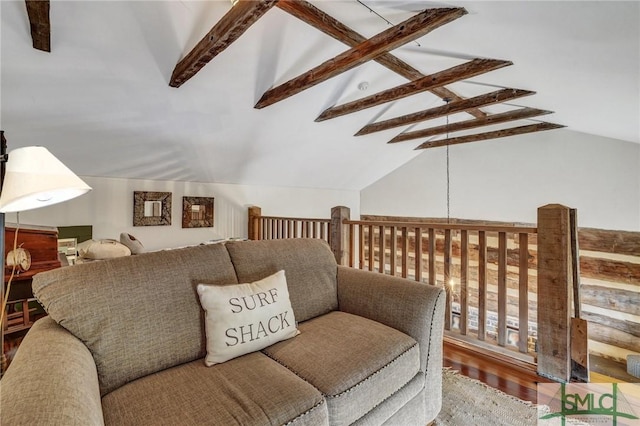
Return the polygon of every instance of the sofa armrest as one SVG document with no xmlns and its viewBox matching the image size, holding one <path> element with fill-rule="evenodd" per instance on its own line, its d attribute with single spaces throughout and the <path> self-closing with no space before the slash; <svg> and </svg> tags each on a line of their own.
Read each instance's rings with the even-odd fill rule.
<svg viewBox="0 0 640 426">
<path fill-rule="evenodd" d="M 420 344 L 421 370 L 429 374 L 434 372 L 441 377 L 444 316 L 445 304 L 445 293 L 443 289 L 414 281 L 373 272 L 338 266 L 338 301 L 340 310 L 374 320 L 403 332 L 414 338 Z"/>
<path fill-rule="evenodd" d="M 14 359 L 0 381 L 0 413 L 2 424 L 13 425 L 104 425 L 97 372 L 92 355 L 84 344 L 50 318 L 46 317 L 36 322 L 22 341 Z"/>
</svg>

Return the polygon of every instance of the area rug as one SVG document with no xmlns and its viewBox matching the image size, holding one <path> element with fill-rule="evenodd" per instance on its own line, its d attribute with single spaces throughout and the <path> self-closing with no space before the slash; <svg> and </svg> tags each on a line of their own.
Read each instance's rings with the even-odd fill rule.
<svg viewBox="0 0 640 426">
<path fill-rule="evenodd" d="M 519 399 L 492 388 L 477 380 L 471 379 L 453 370 L 443 368 L 443 405 L 440 413 L 434 422 L 434 426 L 532 426 L 540 425 L 549 426 L 561 423 L 560 419 L 542 420 L 538 422 L 537 408 L 534 404 Z M 575 425 L 585 425 L 585 423 L 573 421 L 567 418 L 566 424 Z"/>
</svg>

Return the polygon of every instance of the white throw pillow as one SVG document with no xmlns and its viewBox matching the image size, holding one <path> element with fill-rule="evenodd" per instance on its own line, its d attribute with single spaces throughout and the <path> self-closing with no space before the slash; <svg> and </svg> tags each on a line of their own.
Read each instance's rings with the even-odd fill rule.
<svg viewBox="0 0 640 426">
<path fill-rule="evenodd" d="M 131 255 L 130 249 L 124 245 L 114 240 L 106 239 L 96 241 L 92 240 L 78 244 L 78 250 L 80 257 L 85 259 L 102 260 Z"/>
<path fill-rule="evenodd" d="M 128 247 L 133 255 L 138 254 L 144 253 L 146 251 L 144 247 L 140 241 L 133 236 L 127 233 L 120 233 L 120 243 Z"/>
<path fill-rule="evenodd" d="M 211 366 L 251 352 L 260 350 L 277 342 L 294 337 L 299 333 L 289 298 L 289 294 L 284 270 L 254 283 L 227 285 L 212 285 L 198 284 L 197 289 L 201 304 L 205 312 L 205 326 L 207 345 L 206 365 Z"/>
</svg>

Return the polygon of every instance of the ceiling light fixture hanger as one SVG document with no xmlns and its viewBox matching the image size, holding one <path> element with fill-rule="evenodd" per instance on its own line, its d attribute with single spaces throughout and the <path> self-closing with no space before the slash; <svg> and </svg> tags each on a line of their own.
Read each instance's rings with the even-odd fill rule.
<svg viewBox="0 0 640 426">
<path fill-rule="evenodd" d="M 450 224 L 450 170 L 449 133 L 449 113 L 446 116 L 446 195 L 447 217 L 447 223 Z M 444 100 L 448 106 L 452 98 L 444 98 Z"/>
<path fill-rule="evenodd" d="M 390 26 L 394 26 L 396 24 L 394 24 L 379 13 L 369 6 L 362 1 L 360 0 L 356 0 L 359 4 L 363 6 L 367 9 L 369 10 L 369 12 L 374 14 L 380 18 L 384 21 Z M 414 40 L 413 43 L 414 43 L 419 47 L 421 47 L 421 45 L 418 41 Z"/>
</svg>

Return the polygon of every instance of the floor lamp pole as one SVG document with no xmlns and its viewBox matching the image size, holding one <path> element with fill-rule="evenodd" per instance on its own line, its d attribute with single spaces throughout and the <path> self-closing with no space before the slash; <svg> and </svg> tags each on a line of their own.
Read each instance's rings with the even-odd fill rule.
<svg viewBox="0 0 640 426">
<path fill-rule="evenodd" d="M 4 280 L 5 274 L 5 214 L 0 212 L 0 267 L 1 265 L 0 273 L 2 276 L 2 285 L 0 285 L 0 300 L 4 300 L 5 284 Z M 4 181 L 4 180 L 7 157 L 7 143 L 4 135 L 4 131 L 0 130 L 0 192 Z M 5 371 L 7 365 L 4 349 L 4 321 L 0 321 L 0 377 L 2 377 Z M 3 314 L 0 319 L 4 316 Z"/>
</svg>

